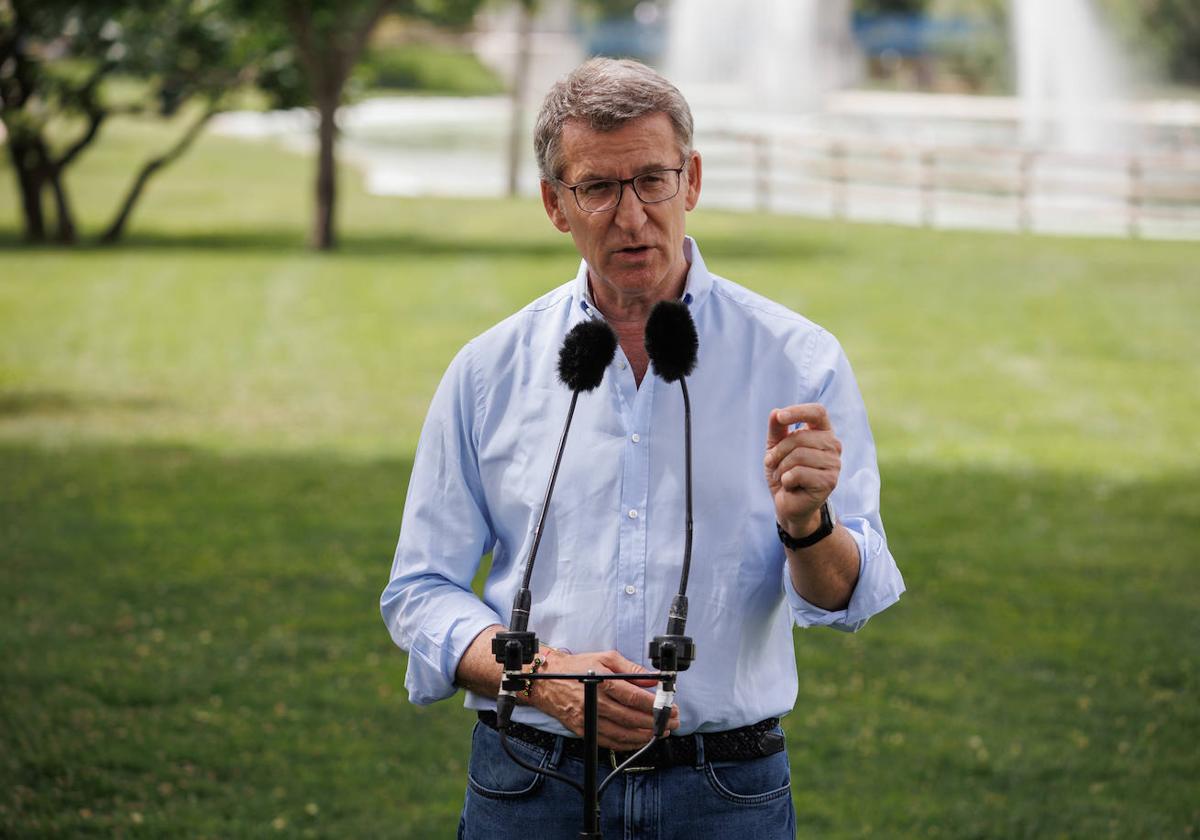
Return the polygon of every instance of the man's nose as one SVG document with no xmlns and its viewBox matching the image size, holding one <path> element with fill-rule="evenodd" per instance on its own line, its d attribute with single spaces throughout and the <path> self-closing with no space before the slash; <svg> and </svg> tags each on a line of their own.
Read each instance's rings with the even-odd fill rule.
<svg viewBox="0 0 1200 840">
<path fill-rule="evenodd" d="M 615 212 L 615 223 L 624 229 L 635 229 L 641 226 L 647 215 L 642 201 L 633 186 L 632 182 L 621 184 L 621 192 Z"/>
</svg>

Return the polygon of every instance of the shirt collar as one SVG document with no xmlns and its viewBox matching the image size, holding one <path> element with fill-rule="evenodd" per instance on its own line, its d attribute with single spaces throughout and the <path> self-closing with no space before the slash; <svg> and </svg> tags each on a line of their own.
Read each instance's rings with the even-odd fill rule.
<svg viewBox="0 0 1200 840">
<path fill-rule="evenodd" d="M 685 236 L 683 247 L 689 265 L 682 302 L 694 313 L 707 297 L 713 285 L 713 278 L 706 266 L 696 241 L 691 236 Z M 599 317 L 599 312 L 592 299 L 588 281 L 588 263 L 582 259 L 573 285 L 572 296 L 573 309 L 590 317 Z"/>
</svg>

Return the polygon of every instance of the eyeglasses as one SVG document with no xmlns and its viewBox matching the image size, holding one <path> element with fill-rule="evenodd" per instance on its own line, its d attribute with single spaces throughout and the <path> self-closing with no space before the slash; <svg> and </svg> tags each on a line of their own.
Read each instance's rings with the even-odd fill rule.
<svg viewBox="0 0 1200 840">
<path fill-rule="evenodd" d="M 583 211 L 589 213 L 603 212 L 617 207 L 623 197 L 625 184 L 631 185 L 637 197 L 645 204 L 659 203 L 673 198 L 678 194 L 684 165 L 677 168 L 649 171 L 628 179 L 588 180 L 572 185 L 559 179 L 559 183 L 573 192 L 578 206 Z"/>
</svg>

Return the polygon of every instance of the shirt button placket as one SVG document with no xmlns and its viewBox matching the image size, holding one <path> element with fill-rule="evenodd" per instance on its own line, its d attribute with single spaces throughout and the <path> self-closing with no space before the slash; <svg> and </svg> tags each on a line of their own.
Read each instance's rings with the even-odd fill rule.
<svg viewBox="0 0 1200 840">
<path fill-rule="evenodd" d="M 649 427 L 653 382 L 643 384 L 643 388 L 633 392 L 629 406 L 631 410 L 625 417 L 625 444 L 622 456 L 621 510 L 621 546 L 614 589 L 617 600 L 617 646 L 637 661 L 645 647 L 646 559 L 645 555 L 648 502 L 647 486 L 649 451 L 649 438 L 644 438 L 644 430 Z"/>
</svg>

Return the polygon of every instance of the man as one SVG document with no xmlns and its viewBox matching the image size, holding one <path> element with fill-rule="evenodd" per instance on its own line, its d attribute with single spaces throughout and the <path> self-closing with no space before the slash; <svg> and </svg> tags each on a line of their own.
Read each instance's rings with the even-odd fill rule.
<svg viewBox="0 0 1200 840">
<path fill-rule="evenodd" d="M 680 676 L 668 750 L 659 746 L 602 796 L 602 832 L 611 837 L 704 838 L 754 831 L 758 840 L 794 836 L 789 767 L 778 718 L 790 711 L 798 694 L 791 625 L 856 629 L 899 598 L 904 584 L 887 548 L 878 508 L 879 475 L 866 414 L 849 364 L 834 337 L 804 318 L 709 272 L 695 241 L 685 235 L 685 218 L 699 200 L 702 171 L 687 104 L 672 84 L 637 62 L 595 59 L 556 84 L 545 100 L 534 132 L 544 207 L 555 228 L 571 236 L 583 260 L 577 276 L 469 343 L 452 362 L 432 402 L 418 448 L 391 578 L 381 598 L 383 616 L 397 644 L 410 652 L 406 683 L 412 702 L 426 704 L 466 688 L 466 705 L 481 712 L 474 734 L 460 838 L 577 837 L 581 823 L 581 798 L 563 782 L 537 776 L 512 763 L 500 750 L 493 709 L 502 671 L 491 654 L 491 637 L 504 626 L 523 571 L 570 395 L 555 379 L 557 353 L 568 329 L 585 319 L 603 318 L 617 333 L 619 348 L 598 389 L 580 397 L 533 577 L 530 626 L 543 645 L 534 666 L 553 673 L 647 671 L 647 642 L 664 629 L 682 558 L 684 469 L 681 391 L 649 371 L 643 331 L 651 307 L 660 300 L 682 300 L 695 320 L 701 350 L 688 385 L 693 405 L 695 530 L 688 629 L 696 644 L 696 662 Z M 509 742 L 525 760 L 581 779 L 582 687 L 572 681 L 536 680 L 515 711 Z M 652 686 L 608 681 L 599 699 L 601 761 L 608 767 L 652 739 Z M 470 592 L 481 558 L 493 556 L 482 601 Z"/>
</svg>

